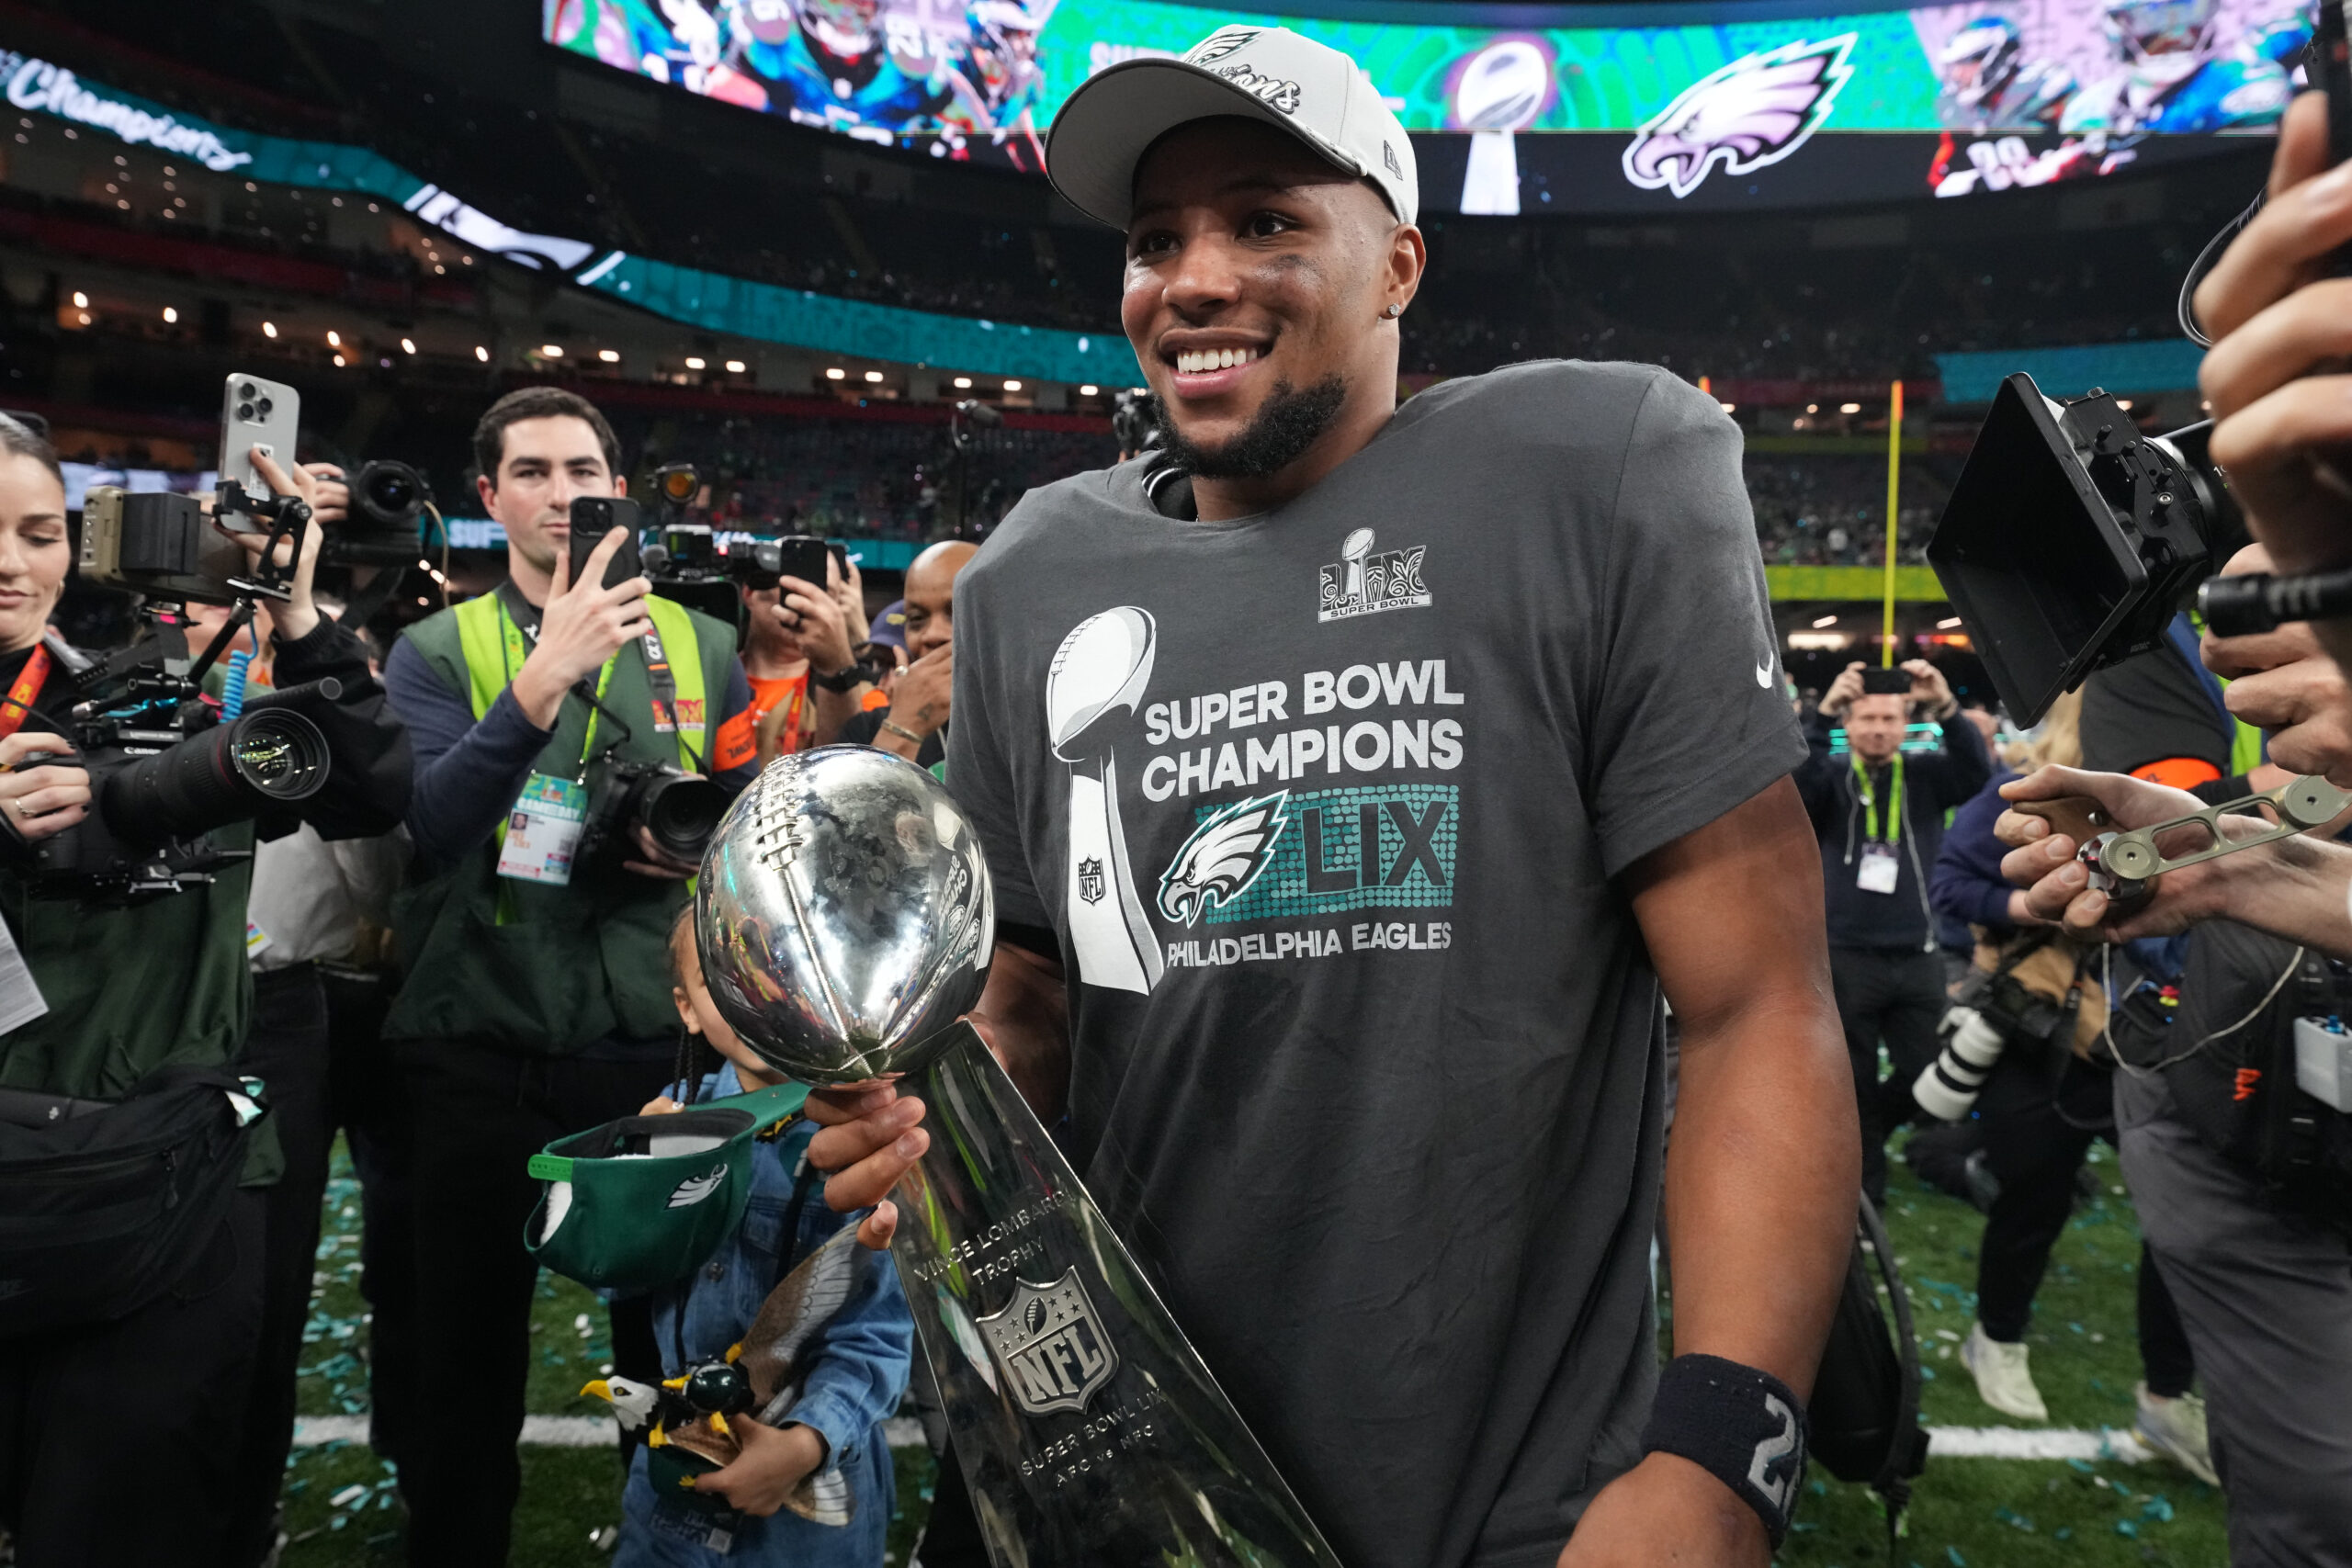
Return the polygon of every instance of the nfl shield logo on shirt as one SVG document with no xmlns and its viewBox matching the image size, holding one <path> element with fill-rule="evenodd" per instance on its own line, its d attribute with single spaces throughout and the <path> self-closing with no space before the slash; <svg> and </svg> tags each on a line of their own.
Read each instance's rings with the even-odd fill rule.
<svg viewBox="0 0 2352 1568">
<path fill-rule="evenodd" d="M 1320 568 L 1318 621 L 1327 622 L 1389 610 L 1428 606 L 1434 602 L 1420 575 L 1426 547 L 1374 552 L 1374 534 L 1371 528 L 1357 528 L 1347 536 L 1341 547 L 1342 560 Z"/>
<path fill-rule="evenodd" d="M 1105 895 L 1105 880 L 1102 862 L 1098 858 L 1088 858 L 1081 861 L 1078 868 L 1078 890 L 1082 900 L 1090 905 L 1099 903 Z"/>
<path fill-rule="evenodd" d="M 1028 1413 L 1040 1416 L 1057 1410 L 1080 1413 L 1118 1369 L 1118 1358 L 1086 1295 L 1075 1265 L 1057 1280 L 1043 1285 L 1017 1279 L 1012 1299 L 1002 1310 L 977 1322 L 1015 1401 Z"/>
</svg>

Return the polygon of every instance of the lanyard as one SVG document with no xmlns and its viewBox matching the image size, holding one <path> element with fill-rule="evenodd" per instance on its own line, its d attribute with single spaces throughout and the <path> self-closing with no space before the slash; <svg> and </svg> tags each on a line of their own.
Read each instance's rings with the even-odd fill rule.
<svg viewBox="0 0 2352 1568">
<path fill-rule="evenodd" d="M 698 772 L 702 767 L 701 760 L 679 732 L 675 713 L 676 683 L 662 642 L 649 622 L 648 630 L 639 637 L 656 728 L 675 735 Z M 521 624 L 529 606 L 510 579 L 498 589 L 502 630 L 506 656 L 506 676 L 511 684 L 514 669 L 537 645 L 537 621 L 526 627 Z M 598 719 L 610 713 L 603 702 L 620 653 L 617 649 L 602 669 L 592 694 L 584 679 L 571 689 L 590 702 L 591 710 L 585 729 L 580 767 L 582 777 L 593 750 Z M 612 716 L 627 735 L 628 726 L 616 716 Z"/>
<path fill-rule="evenodd" d="M 12 735 L 24 724 L 45 682 L 51 664 L 51 656 L 46 647 L 36 644 L 17 678 L 11 685 L 4 700 L 0 700 L 0 739 Z"/>
<path fill-rule="evenodd" d="M 1874 841 L 1880 838 L 1880 824 L 1874 792 L 1870 776 L 1858 753 L 1849 751 L 1849 761 L 1853 769 L 1858 793 L 1866 810 L 1866 835 Z M 1885 843 L 1892 845 L 1899 841 L 1902 821 L 1904 778 L 1903 754 L 1898 750 L 1892 760 L 1892 786 Z"/>
</svg>

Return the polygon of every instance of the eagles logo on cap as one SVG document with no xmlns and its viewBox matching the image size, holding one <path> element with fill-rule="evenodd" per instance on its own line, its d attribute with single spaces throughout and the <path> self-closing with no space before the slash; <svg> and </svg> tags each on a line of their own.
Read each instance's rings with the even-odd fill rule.
<svg viewBox="0 0 2352 1568">
<path fill-rule="evenodd" d="M 1182 57 L 1189 64 L 1206 65 L 1225 58 L 1244 47 L 1260 35 L 1264 29 L 1257 28 L 1223 29 L 1212 35 Z"/>
</svg>

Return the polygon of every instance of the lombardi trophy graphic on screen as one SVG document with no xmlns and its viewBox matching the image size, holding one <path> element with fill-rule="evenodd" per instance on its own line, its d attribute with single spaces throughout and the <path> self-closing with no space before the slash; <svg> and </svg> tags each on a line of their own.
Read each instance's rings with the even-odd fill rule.
<svg viewBox="0 0 2352 1568">
<path fill-rule="evenodd" d="M 1156 626 L 1148 611 L 1123 605 L 1089 617 L 1069 634 L 1055 655 L 1047 679 L 1046 709 L 1050 745 L 1057 757 L 1071 764 L 1066 912 L 1082 980 L 1094 986 L 1148 993 L 1164 972 L 1155 933 L 1135 888 L 1118 812 L 1116 764 L 1113 746 L 1118 723 L 1134 714 L 1149 682 L 1156 644 Z"/>
<path fill-rule="evenodd" d="M 864 747 L 831 747 L 778 760 L 736 802 L 714 836 L 697 886 L 696 923 L 707 982 L 727 1020 L 764 1060 L 800 1081 L 829 1085 L 892 1077 L 928 1105 L 929 1149 L 893 1190 L 901 1213 L 891 1250 L 994 1568 L 1339 1568 L 1338 1561 L 1064 1156 L 964 1014 L 979 1000 L 993 955 L 992 881 L 975 830 L 937 780 L 902 759 Z M 1134 700 L 1148 672 L 1150 620 L 1136 611 L 1112 611 L 1072 637 L 1096 684 L 1055 729 L 1082 742 L 1092 716 Z M 1098 788 L 1112 778 L 1107 750 L 1085 777 Z"/>
</svg>

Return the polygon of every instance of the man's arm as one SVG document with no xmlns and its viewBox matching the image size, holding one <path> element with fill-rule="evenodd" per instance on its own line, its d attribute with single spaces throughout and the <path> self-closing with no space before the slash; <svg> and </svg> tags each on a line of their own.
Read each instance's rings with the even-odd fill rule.
<svg viewBox="0 0 2352 1568">
<path fill-rule="evenodd" d="M 418 854 L 428 867 L 447 867 L 486 842 L 511 808 L 553 731 L 533 724 L 517 703 L 512 687 L 503 691 L 478 724 L 464 695 L 450 690 L 414 647 L 404 639 L 394 645 L 384 675 L 391 706 L 408 725 L 415 753 L 415 780 L 406 818 Z"/>
<path fill-rule="evenodd" d="M 1961 806 L 1980 793 L 1992 775 L 1994 762 L 1981 732 L 1957 707 L 1940 721 L 1942 749 L 1933 756 L 1932 776 L 1936 792 L 1931 809 L 1938 815 Z"/>
<path fill-rule="evenodd" d="M 1831 994 L 1824 931 L 1818 851 L 1792 784 L 1782 779 L 1724 816 L 1638 860 L 1623 878 L 1661 982 L 1680 1026 L 1680 1080 L 1665 1184 L 1676 1355 L 1702 1353 L 1768 1371 L 1803 1396 L 1811 1389 L 1853 1243 L 1861 1168 L 1852 1083 Z M 1770 1554 L 1761 1519 L 1723 1483 L 1686 1459 L 1655 1452 L 1596 1496 L 1561 1560 L 1562 1568 L 1620 1562 L 1765 1563 Z"/>
</svg>

